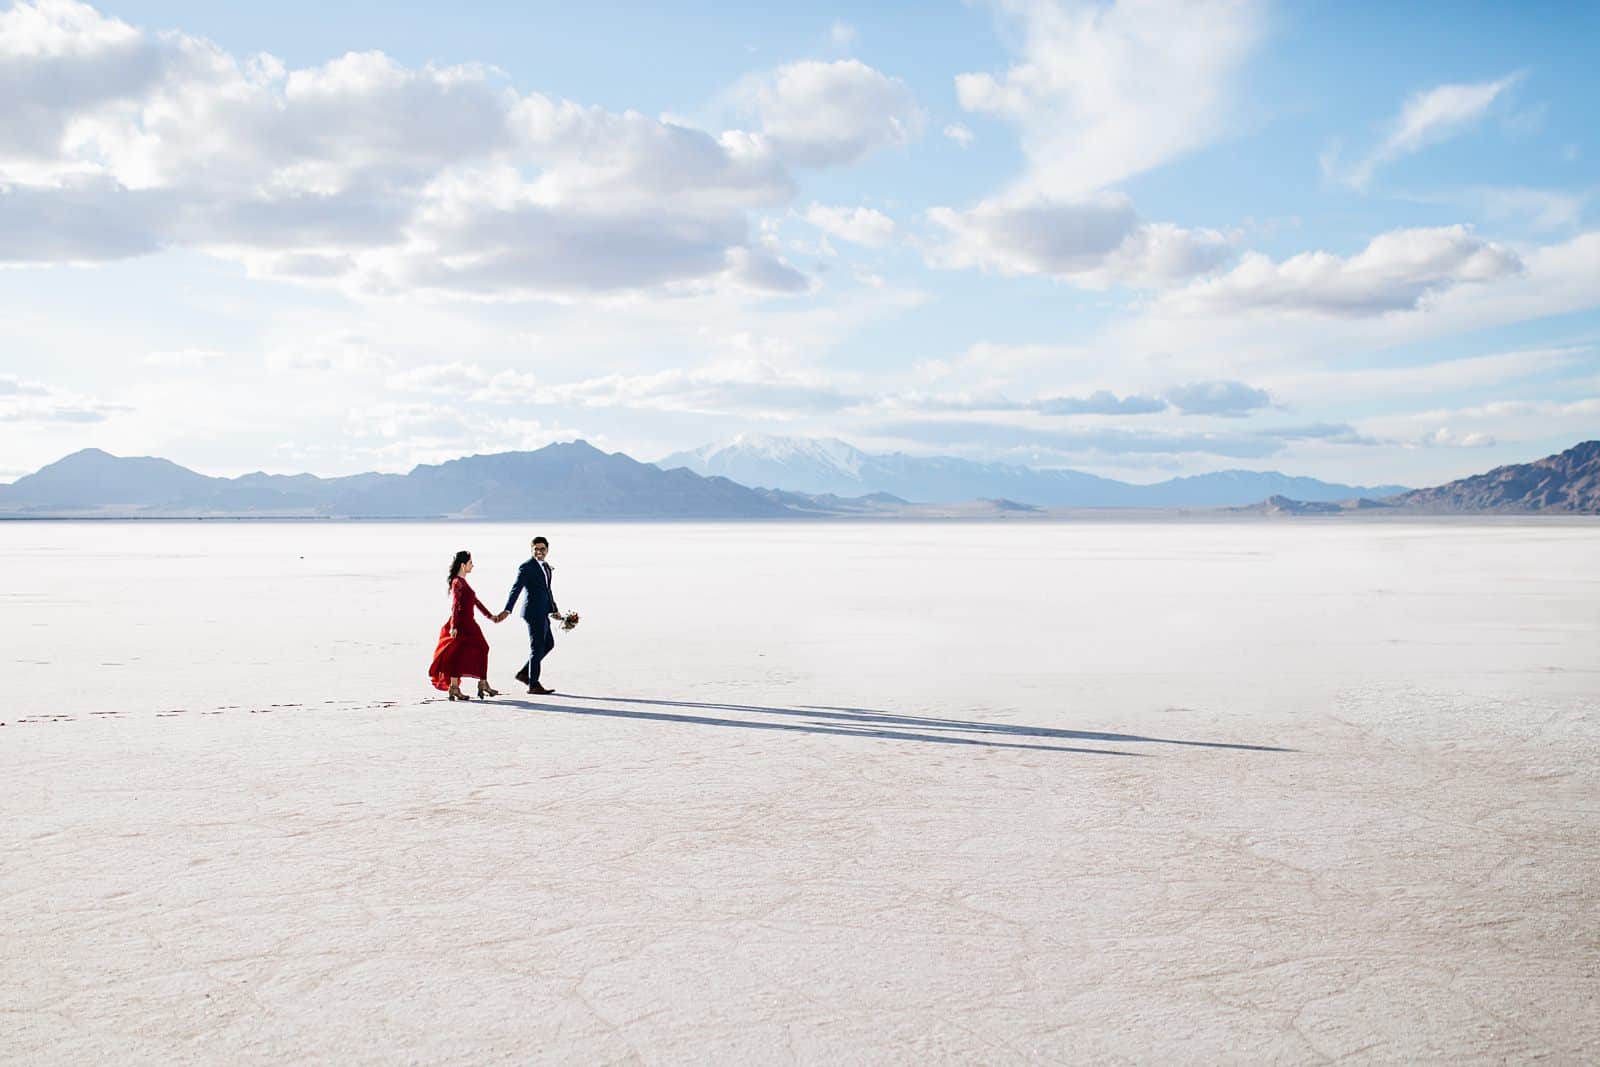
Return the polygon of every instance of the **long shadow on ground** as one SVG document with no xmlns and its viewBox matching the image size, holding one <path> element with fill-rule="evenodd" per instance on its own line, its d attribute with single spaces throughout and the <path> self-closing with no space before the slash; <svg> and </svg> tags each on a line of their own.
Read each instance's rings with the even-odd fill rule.
<svg viewBox="0 0 1600 1067">
<path fill-rule="evenodd" d="M 990 741 L 877 727 L 864 722 L 861 726 L 838 723 L 811 722 L 804 724 L 702 716 L 680 713 L 625 710 L 613 707 L 598 707 L 536 702 L 524 699 L 501 699 L 495 703 L 543 712 L 762 730 L 909 741 L 975 747 L 1031 750 L 1095 755 L 1138 756 L 1143 754 L 1116 750 L 1014 742 Z M 762 707 L 578 696 L 570 699 L 606 701 L 617 703 L 732 710 L 781 715 L 810 715 L 806 711 Z"/>
<path fill-rule="evenodd" d="M 919 716 L 899 715 L 872 709 L 805 704 L 795 709 L 732 703 L 707 703 L 634 698 L 575 695 L 571 699 L 627 704 L 746 712 L 767 715 L 798 717 L 903 729 L 946 731 L 1063 740 L 1161 744 L 1263 752 L 1293 752 L 1293 749 L 1271 746 L 1164 738 L 1118 733 L 1058 729 L 1021 724 L 1009 724 Z M 1001 747 L 1054 747 L 1012 743 Z M 958 740 L 953 738 L 919 737 L 923 740 Z M 868 731 L 851 729 L 847 733 L 858 736 Z M 1065 749 L 1069 751 L 1105 752 L 1109 750 Z M 984 743 L 959 738 L 964 743 Z"/>
</svg>

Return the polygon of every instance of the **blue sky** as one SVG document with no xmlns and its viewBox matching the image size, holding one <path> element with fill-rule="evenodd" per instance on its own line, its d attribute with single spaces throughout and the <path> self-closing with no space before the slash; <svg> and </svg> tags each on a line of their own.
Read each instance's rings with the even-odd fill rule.
<svg viewBox="0 0 1600 1067">
<path fill-rule="evenodd" d="M 771 12 L 754 5 L 680 5 L 71 3 L 41 0 L 0 9 L 0 225 L 0 479 L 17 476 L 80 446 L 166 456 L 205 472 L 395 470 L 464 453 L 526 448 L 578 437 L 646 459 L 742 433 L 840 437 L 861 447 L 1063 466 L 1140 481 L 1237 466 L 1351 481 L 1426 484 L 1559 450 L 1600 431 L 1600 154 L 1590 110 L 1600 87 L 1584 53 L 1600 31 L 1597 6 L 1044 2 L 843 5 Z"/>
</svg>

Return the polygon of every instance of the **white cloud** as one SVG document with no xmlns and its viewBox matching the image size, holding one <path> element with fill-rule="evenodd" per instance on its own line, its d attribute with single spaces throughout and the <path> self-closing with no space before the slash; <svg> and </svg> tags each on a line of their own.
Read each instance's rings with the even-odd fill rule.
<svg viewBox="0 0 1600 1067">
<path fill-rule="evenodd" d="M 1271 395 L 1266 391 L 1241 382 L 1224 380 L 1193 383 L 1168 390 L 1166 397 L 1184 415 L 1209 415 L 1237 417 L 1271 405 Z"/>
<path fill-rule="evenodd" d="M 781 257 L 761 248 L 732 247 L 727 250 L 725 276 L 735 287 L 759 294 L 798 294 L 810 291 L 811 281 Z"/>
<path fill-rule="evenodd" d="M 1090 457 L 1135 454 L 1178 455 L 1206 455 L 1259 459 L 1281 452 L 1289 441 L 1299 439 L 1295 430 L 1279 436 L 1269 431 L 1255 433 L 1178 431 L 1100 426 L 1072 429 L 1030 426 L 1009 422 L 945 419 L 918 419 L 880 422 L 867 430 L 877 436 L 951 448 L 977 447 L 987 449 L 1044 448 L 1067 456 Z"/>
<path fill-rule="evenodd" d="M 943 127 L 943 135 L 963 148 L 968 148 L 975 142 L 975 135 L 970 128 L 960 123 L 949 123 Z"/>
<path fill-rule="evenodd" d="M 761 293 L 806 291 L 807 279 L 752 245 L 747 211 L 787 203 L 795 187 L 773 145 L 813 161 L 842 162 L 912 133 L 921 121 L 904 85 L 854 61 L 785 67 L 761 84 L 768 132 L 713 134 L 631 112 L 616 113 L 510 88 L 493 69 L 473 65 L 409 68 L 378 52 L 352 53 L 316 67 L 291 70 L 269 55 L 238 59 L 206 41 L 176 32 L 150 34 L 66 0 L 36 0 L 0 16 L 0 264 L 94 263 L 181 247 L 242 261 L 253 273 L 388 295 L 416 290 L 491 300 L 728 287 Z"/>
<path fill-rule="evenodd" d="M 930 210 L 928 219 L 945 231 L 946 241 L 930 252 L 934 264 L 950 268 L 978 267 L 1005 275 L 1046 275 L 1097 288 L 1118 283 L 1140 286 L 1160 286 L 1208 272 L 1233 254 L 1229 238 L 1216 231 L 1141 222 L 1128 199 L 1120 194 L 1104 193 L 1071 200 L 1038 198 L 989 200 L 966 212 L 941 207 Z"/>
<path fill-rule="evenodd" d="M 389 388 L 399 391 L 451 395 L 468 395 L 484 387 L 489 382 L 491 375 L 480 366 L 453 362 L 442 364 L 431 364 L 413 368 L 390 375 L 386 383 Z"/>
<path fill-rule="evenodd" d="M 1471 84 L 1448 84 L 1415 94 L 1407 100 L 1399 115 L 1393 119 L 1383 140 L 1357 162 L 1347 166 L 1340 165 L 1337 145 L 1323 154 L 1324 171 L 1354 188 L 1365 188 L 1379 168 L 1395 160 L 1456 136 L 1477 123 L 1500 96 L 1520 79 L 1521 74 L 1513 74 L 1491 82 Z"/>
<path fill-rule="evenodd" d="M 853 164 L 878 148 L 907 144 L 921 136 L 927 118 L 905 83 L 854 59 L 830 62 L 804 61 L 786 65 L 764 75 L 748 78 L 733 91 L 736 102 L 759 119 L 761 136 L 783 160 L 802 166 L 821 167 Z"/>
<path fill-rule="evenodd" d="M 1416 308 L 1432 295 L 1459 285 L 1497 280 L 1515 274 L 1524 267 L 1521 258 L 1509 248 L 1477 237 L 1467 226 L 1399 230 L 1379 235 L 1361 252 L 1348 258 L 1325 252 L 1303 253 L 1277 263 L 1261 253 L 1248 253 L 1234 269 L 1218 278 L 1199 281 L 1164 298 L 1170 308 L 1185 311 L 1273 311 L 1334 316 L 1370 316 Z"/>
<path fill-rule="evenodd" d="M 825 206 L 814 202 L 807 210 L 804 217 L 808 222 L 832 236 L 870 247 L 882 247 L 894 239 L 897 231 L 894 221 L 879 211 L 863 207 L 854 208 Z"/>
<path fill-rule="evenodd" d="M 341 331 L 327 336 L 312 338 L 277 348 L 267 354 L 265 361 L 267 367 L 276 372 L 298 375 L 322 376 L 333 375 L 370 375 L 388 370 L 392 364 L 390 357 L 374 349 L 362 335 L 353 331 Z"/>
<path fill-rule="evenodd" d="M 841 20 L 835 20 L 830 27 L 829 34 L 830 43 L 837 49 L 848 49 L 857 41 L 858 31 L 854 26 Z"/>
<path fill-rule="evenodd" d="M 587 436 L 571 428 L 519 416 L 487 415 L 457 401 L 440 402 L 382 403 L 354 407 L 345 416 L 343 430 L 349 441 L 348 449 L 382 470 L 406 470 L 419 463 L 436 463 L 458 458 L 464 454 L 532 450 L 559 441 L 572 440 Z"/>
<path fill-rule="evenodd" d="M 1018 191 L 1065 198 L 1093 192 L 1167 162 L 1220 135 L 1232 109 L 1230 82 L 1263 33 L 1264 5 L 1246 0 L 1198 0 L 1177 4 L 1124 0 L 1108 4 L 1075 0 L 1000 0 L 999 8 L 1022 26 L 1022 57 L 1002 75 L 969 72 L 955 79 L 962 107 L 1009 120 L 1019 127 L 1030 166 Z"/>
<path fill-rule="evenodd" d="M 1567 447 L 1577 441 L 1595 438 L 1595 419 L 1600 416 L 1600 395 L 1579 396 L 1576 400 L 1500 400 L 1452 408 L 1440 408 L 1367 418 L 1366 425 L 1412 448 L 1480 448 L 1524 442 L 1566 442 L 1559 447 Z M 1529 456 L 1515 461 L 1522 462 L 1538 456 Z"/>
<path fill-rule="evenodd" d="M 1312 404 L 1333 401 L 1364 401 L 1372 398 L 1435 397 L 1443 394 L 1506 386 L 1538 376 L 1571 371 L 1595 351 L 1589 346 L 1567 346 L 1554 348 L 1530 349 L 1402 366 L 1376 366 L 1354 367 L 1345 364 L 1276 376 L 1275 389 L 1290 402 Z"/>
<path fill-rule="evenodd" d="M 104 401 L 7 375 L 0 377 L 0 423 L 46 424 L 51 423 L 75 424 L 104 422 L 113 417 L 133 410 L 128 405 Z"/>
<path fill-rule="evenodd" d="M 1540 231 L 1557 230 L 1577 225 L 1593 194 L 1587 191 L 1575 192 L 1541 188 L 1479 186 L 1456 191 L 1412 196 L 1407 198 L 1424 203 L 1437 203 L 1465 207 L 1498 224 L 1523 223 L 1532 229 Z"/>
<path fill-rule="evenodd" d="M 1143 415 L 1165 411 L 1168 405 L 1160 398 L 1137 394 L 1119 395 L 1106 388 L 1079 395 L 1045 395 L 1026 400 L 1014 400 L 992 391 L 969 391 L 950 394 L 896 393 L 883 396 L 877 405 L 885 410 L 924 413 L 947 412 L 1028 412 L 1049 416 L 1072 416 L 1089 415 L 1112 416 Z"/>
<path fill-rule="evenodd" d="M 218 365 L 228 358 L 228 353 L 219 350 L 190 348 L 149 352 L 142 361 L 149 366 L 177 369 L 197 370 Z"/>
<path fill-rule="evenodd" d="M 756 417 L 790 418 L 801 413 L 834 412 L 862 405 L 863 398 L 830 378 L 814 373 L 781 370 L 763 363 L 741 363 L 689 369 L 675 369 L 640 375 L 609 375 L 538 389 L 533 402 L 594 407 L 617 407 L 685 412 L 738 414 Z"/>
<path fill-rule="evenodd" d="M 1493 435 L 1477 432 L 1459 432 L 1447 426 L 1442 426 L 1423 435 L 1415 440 L 1415 444 L 1425 447 L 1449 447 L 1466 448 L 1491 447 L 1497 443 Z"/>
</svg>

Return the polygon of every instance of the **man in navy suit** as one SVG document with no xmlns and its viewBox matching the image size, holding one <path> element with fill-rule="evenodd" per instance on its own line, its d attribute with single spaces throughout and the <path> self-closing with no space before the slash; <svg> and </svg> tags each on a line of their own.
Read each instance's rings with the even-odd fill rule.
<svg viewBox="0 0 1600 1067">
<path fill-rule="evenodd" d="M 540 684 L 540 671 L 543 658 L 552 650 L 554 642 L 551 619 L 561 617 L 552 593 L 553 568 L 546 561 L 550 543 L 544 536 L 537 536 L 531 541 L 532 557 L 521 565 L 504 609 L 495 619 L 499 622 L 511 613 L 521 595 L 526 592 L 523 615 L 529 629 L 530 653 L 527 664 L 516 676 L 518 681 L 526 682 L 530 694 L 549 695 L 555 691 Z"/>
</svg>

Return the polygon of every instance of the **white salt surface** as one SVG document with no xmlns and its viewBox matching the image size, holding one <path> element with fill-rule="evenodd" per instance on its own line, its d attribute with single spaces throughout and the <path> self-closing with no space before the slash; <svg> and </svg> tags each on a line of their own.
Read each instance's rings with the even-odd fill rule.
<svg viewBox="0 0 1600 1067">
<path fill-rule="evenodd" d="M 7 1063 L 964 1062 L 1435 1060 L 1595 1062 L 1600 1054 L 1600 527 L 1591 522 L 654 525 L 205 524 L 0 523 L 0 625 L 10 662 L 0 718 L 0 1060 Z M 526 698 L 510 683 L 525 639 L 518 619 L 488 627 L 500 700 L 450 705 L 424 681 L 455 548 L 474 550 L 478 593 L 497 610 L 533 532 L 551 536 L 560 603 L 585 615 L 546 665 L 558 697 Z"/>
</svg>

